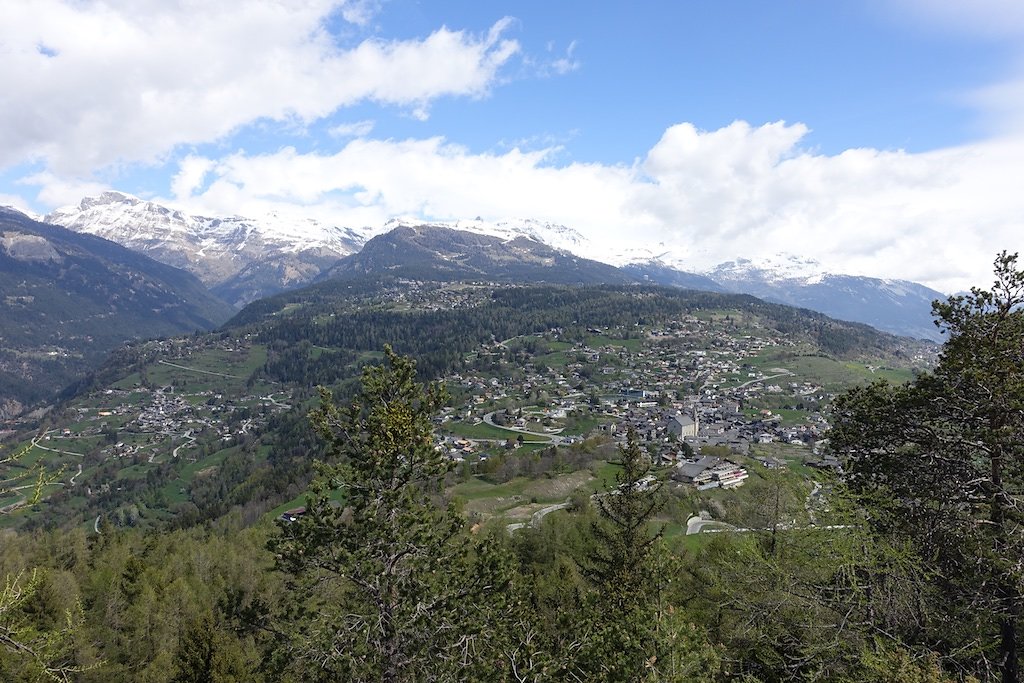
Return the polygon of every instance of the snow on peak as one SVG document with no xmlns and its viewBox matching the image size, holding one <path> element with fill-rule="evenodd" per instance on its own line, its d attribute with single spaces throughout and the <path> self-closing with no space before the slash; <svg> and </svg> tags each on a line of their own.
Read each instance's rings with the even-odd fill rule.
<svg viewBox="0 0 1024 683">
<path fill-rule="evenodd" d="M 399 227 L 433 226 L 465 231 L 499 238 L 508 241 L 523 237 L 542 243 L 554 248 L 579 254 L 586 247 L 587 241 L 579 232 L 566 226 L 534 219 L 514 218 L 490 222 L 478 217 L 471 219 L 460 219 L 449 221 L 428 221 L 405 217 L 397 217 L 389 220 L 384 224 L 384 232 Z"/>
<path fill-rule="evenodd" d="M 27 217 L 35 221 L 41 221 L 42 217 L 27 210 L 20 209 L 12 205 L 4 204 L 0 204 L 0 212 L 12 213 Z"/>
<path fill-rule="evenodd" d="M 108 191 L 94 197 L 83 198 L 79 204 L 56 209 L 46 217 L 46 221 L 81 232 L 93 234 L 130 246 L 134 242 L 164 243 L 176 240 L 201 245 L 213 243 L 232 244 L 238 249 L 251 237 L 282 251 L 296 251 L 321 248 L 343 255 L 358 249 L 368 236 L 363 232 L 321 223 L 306 217 L 295 218 L 274 212 L 257 219 L 238 216 L 220 217 L 199 216 L 120 192 Z"/>
<path fill-rule="evenodd" d="M 767 282 L 774 282 L 786 280 L 801 280 L 806 284 L 815 284 L 821 282 L 827 275 L 821 263 L 811 258 L 782 253 L 772 255 L 749 258 L 739 258 L 721 263 L 704 273 L 716 279 L 729 280 L 755 279 Z"/>
</svg>

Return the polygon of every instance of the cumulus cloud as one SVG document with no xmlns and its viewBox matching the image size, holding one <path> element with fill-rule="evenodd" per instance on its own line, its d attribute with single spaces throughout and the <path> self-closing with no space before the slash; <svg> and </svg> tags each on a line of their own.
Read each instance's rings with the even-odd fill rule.
<svg viewBox="0 0 1024 683">
<path fill-rule="evenodd" d="M 51 207 L 64 206 L 78 203 L 83 197 L 96 195 L 113 188 L 104 183 L 74 178 L 66 178 L 55 174 L 49 171 L 41 171 L 27 176 L 17 181 L 19 185 L 32 186 L 38 186 L 37 199 L 43 206 Z"/>
<path fill-rule="evenodd" d="M 800 148 L 806 126 L 780 122 L 757 126 L 737 122 L 716 131 L 702 131 L 687 123 L 670 127 L 642 160 L 631 166 L 576 163 L 554 165 L 557 148 L 477 154 L 441 138 L 402 141 L 355 139 L 334 154 L 301 153 L 289 147 L 270 154 L 235 153 L 215 162 L 206 188 L 191 198 L 189 208 L 198 212 L 255 215 L 274 210 L 310 215 L 345 225 L 378 227 L 395 215 L 440 220 L 473 216 L 496 219 L 523 216 L 570 225 L 590 238 L 590 256 L 601 257 L 647 247 L 650 253 L 666 253 L 694 268 L 708 267 L 723 260 L 787 252 L 815 257 L 830 271 L 917 280 L 949 292 L 987 281 L 993 256 L 999 249 L 1024 250 L 1024 196 L 1016 186 L 1024 161 L 1024 138 L 1013 138 L 926 153 L 853 149 L 829 156 Z"/>
<path fill-rule="evenodd" d="M 340 108 L 365 101 L 410 108 L 417 115 L 426 116 L 431 101 L 444 96 L 484 97 L 495 82 L 500 69 L 520 50 L 517 41 L 505 37 L 510 20 L 499 20 L 484 36 L 443 27 L 421 39 L 387 40 L 372 38 L 347 46 L 328 30 L 330 17 L 339 15 L 353 23 L 369 22 L 377 3 L 333 0 L 268 0 L 224 3 L 189 0 L 111 0 L 107 1 L 37 0 L 5 4 L 0 36 L 4 62 L 0 82 L 0 168 L 35 159 L 61 175 L 84 175 L 111 164 L 160 160 L 178 145 L 215 141 L 257 120 L 304 124 L 327 116 Z"/>
</svg>

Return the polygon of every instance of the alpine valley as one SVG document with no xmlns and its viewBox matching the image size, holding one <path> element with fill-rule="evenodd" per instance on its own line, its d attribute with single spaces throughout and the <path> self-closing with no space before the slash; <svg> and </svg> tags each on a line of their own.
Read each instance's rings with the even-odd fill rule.
<svg viewBox="0 0 1024 683">
<path fill-rule="evenodd" d="M 52 397 L 55 392 L 97 366 L 109 351 L 132 339 L 178 335 L 218 326 L 230 317 L 232 308 L 213 295 L 192 275 L 104 239 L 33 220 L 23 214 L 0 208 L 0 403 L 0 418 L 18 414 L 25 405 Z"/>
<path fill-rule="evenodd" d="M 860 559 L 865 548 L 837 481 L 845 465 L 829 448 L 835 410 L 848 394 L 924 377 L 939 364 L 938 345 L 766 298 L 844 306 L 854 297 L 875 308 L 924 300 L 914 284 L 824 275 L 814 262 L 791 258 L 771 263 L 736 260 L 706 273 L 689 273 L 664 259 L 613 265 L 614 253 L 593 260 L 595 246 L 572 229 L 533 221 L 429 223 L 400 221 L 361 231 L 306 224 L 291 238 L 268 221 L 192 217 L 140 200 L 110 193 L 81 203 L 96 223 L 58 212 L 77 232 L 8 210 L 0 214 L 0 272 L 6 314 L 0 321 L 9 416 L 0 431 L 0 538 L 9 539 L 0 563 L 42 552 L 60 561 L 34 589 L 42 615 L 59 614 L 83 637 L 68 668 L 87 667 L 82 681 L 382 680 L 336 672 L 312 680 L 304 642 L 282 639 L 298 605 L 323 605 L 298 596 L 284 552 L 310 529 L 329 543 L 352 531 L 355 552 L 405 554 L 408 546 L 383 536 L 387 515 L 357 511 L 362 482 L 372 482 L 372 500 L 414 501 L 423 518 L 395 517 L 408 539 L 446 533 L 462 551 L 427 557 L 429 579 L 479 575 L 539 613 L 515 624 L 552 619 L 550 642 L 574 631 L 561 612 L 578 621 L 587 603 L 558 602 L 590 585 L 582 568 L 602 545 L 602 505 L 643 504 L 633 527 L 654 542 L 644 582 L 678 560 L 681 594 L 702 596 L 690 618 L 703 625 L 739 584 L 745 596 L 763 594 L 732 577 L 762 579 L 781 567 L 772 552 L 833 572 L 832 556 L 815 545 L 797 555 L 796 543 L 838 544 Z M 745 614 L 765 614 L 767 603 L 742 603 L 713 647 L 706 633 L 685 625 L 686 642 L 701 638 L 697 667 L 715 676 L 659 680 L 731 680 L 716 652 L 744 651 Z M 813 642 L 857 681 L 858 673 L 867 635 L 844 636 L 843 644 Z M 849 610 L 830 604 L 833 583 L 826 583 L 816 633 L 847 629 Z M 501 656 L 485 655 L 478 677 L 459 662 L 440 680 L 517 680 L 492 666 Z M 576 680 L 636 680 L 633 676 L 604 678 L 570 647 L 566 665 Z M 188 268 L 190 273 L 91 233 L 87 228 Z M 481 620 L 489 630 L 511 603 L 503 597 Z M 747 545 L 768 553 L 758 565 L 736 556 Z M 222 294 L 235 292 L 238 310 L 214 296 L 193 272 Z M 436 475 L 401 483 L 422 461 Z M 193 605 L 208 605 L 218 615 L 197 623 Z M 816 572 L 789 590 L 820 590 Z M 152 222 L 143 229 L 124 216 L 135 210 Z M 353 598 L 343 591 L 329 597 L 347 610 Z M 264 262 L 256 246 L 272 244 L 273 259 Z M 380 443 L 397 455 L 377 461 Z M 344 432 L 351 419 L 369 428 Z M 573 680 L 558 673 L 533 680 Z M 807 609 L 792 618 L 802 629 Z"/>
<path fill-rule="evenodd" d="M 265 297 L 319 283 L 384 277 L 412 281 L 461 281 L 582 285 L 651 284 L 722 293 L 752 294 L 764 300 L 813 310 L 838 319 L 864 323 L 894 334 L 935 341 L 940 338 L 930 318 L 930 303 L 944 295 L 917 283 L 824 273 L 814 261 L 791 256 L 754 260 L 738 258 L 702 273 L 689 272 L 666 254 L 639 246 L 621 254 L 569 227 L 527 219 L 492 222 L 476 219 L 439 223 L 394 219 L 378 227 L 341 227 L 308 219 L 290 220 L 275 214 L 258 218 L 198 216 L 118 192 L 105 192 L 36 220 L 12 209 L 3 209 L 0 260 L 5 314 L 0 325 L 0 416 L 13 416 L 30 404 L 53 397 L 58 390 L 88 373 L 108 353 L 126 340 L 152 338 L 209 329 L 223 323 L 234 310 Z"/>
</svg>

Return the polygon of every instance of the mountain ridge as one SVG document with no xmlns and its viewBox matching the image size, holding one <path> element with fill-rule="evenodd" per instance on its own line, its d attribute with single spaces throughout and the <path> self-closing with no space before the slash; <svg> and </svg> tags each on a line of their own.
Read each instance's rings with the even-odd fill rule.
<svg viewBox="0 0 1024 683">
<path fill-rule="evenodd" d="M 468 279 L 515 282 L 522 281 L 562 284 L 601 284 L 634 282 L 633 278 L 613 266 L 584 258 L 524 236 L 517 236 L 510 239 L 431 224 L 422 224 L 417 226 L 401 225 L 368 241 L 360 252 L 342 259 L 320 279 L 345 278 L 385 272 L 396 276 L 438 280 L 457 280 Z"/>
<path fill-rule="evenodd" d="M 129 339 L 180 334 L 216 327 L 230 316 L 231 308 L 208 292 L 194 276 L 102 238 L 35 221 L 16 210 L 0 209 L 0 351 L 0 405 L 0 411 L 9 416 L 15 412 L 14 404 L 23 405 L 45 398 L 95 365 L 109 351 Z"/>
<path fill-rule="evenodd" d="M 436 278 L 510 279 L 510 256 L 499 254 L 503 250 L 536 260 L 540 247 L 526 248 L 526 240 L 569 254 L 567 265 L 575 258 L 617 269 L 604 271 L 604 283 L 635 281 L 706 290 L 746 293 L 776 302 L 805 307 L 839 318 L 870 324 L 889 332 L 937 341 L 942 337 L 931 322 L 931 301 L 946 298 L 942 293 L 910 281 L 829 273 L 815 260 L 795 255 L 731 259 L 706 270 L 691 269 L 662 245 L 633 244 L 623 251 L 564 225 L 532 219 L 427 221 L 396 217 L 378 227 L 342 228 L 307 219 L 290 221 L 276 214 L 259 219 L 198 217 L 122 193 L 109 192 L 48 214 L 46 218 L 75 230 L 99 234 L 172 265 L 181 266 L 200 276 L 212 291 L 238 308 L 262 297 L 354 271 L 366 272 L 372 262 L 393 272 L 401 265 L 372 250 L 360 259 L 346 261 L 375 239 L 398 229 L 429 227 L 462 231 L 493 238 L 487 245 L 493 256 L 470 263 L 443 249 L 431 260 L 421 245 L 412 244 L 406 231 L 396 236 L 422 263 L 432 260 Z M 429 275 L 407 263 L 400 267 L 409 277 Z M 601 269 L 595 267 L 580 283 L 595 283 L 592 275 Z M 552 279 L 553 269 L 542 280 L 556 282 L 567 280 Z M 485 272 L 490 266 L 505 274 Z"/>
</svg>

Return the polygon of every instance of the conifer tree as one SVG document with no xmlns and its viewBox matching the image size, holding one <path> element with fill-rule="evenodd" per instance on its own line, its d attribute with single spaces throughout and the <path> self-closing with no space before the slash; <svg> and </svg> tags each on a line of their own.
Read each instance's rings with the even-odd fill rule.
<svg viewBox="0 0 1024 683">
<path fill-rule="evenodd" d="M 650 461 L 637 442 L 635 433 L 631 429 L 625 446 L 620 447 L 620 469 L 616 476 L 616 485 L 595 497 L 600 518 L 593 526 L 594 549 L 584 567 L 596 590 L 591 610 L 592 631 L 583 666 L 597 679 L 608 681 L 630 681 L 642 679 L 655 667 L 658 653 L 655 573 L 658 543 L 663 531 L 651 531 L 649 524 L 662 505 L 657 493 L 658 485 L 645 480 L 650 470 Z"/>
<path fill-rule="evenodd" d="M 76 662 L 75 639 L 83 620 L 81 606 L 77 603 L 63 615 L 30 616 L 25 609 L 42 586 L 44 573 L 36 570 L 27 577 L 23 575 L 5 576 L 0 587 L 0 679 L 12 681 L 72 681 L 75 676 L 96 665 L 84 667 Z M 53 618 L 56 623 L 48 626 L 41 622 Z"/>
<path fill-rule="evenodd" d="M 849 482 L 868 506 L 875 529 L 912 538 L 922 556 L 932 562 L 943 600 L 932 606 L 943 626 L 926 635 L 950 650 L 959 642 L 979 673 L 995 671 L 1004 683 L 1020 681 L 1019 632 L 1024 586 L 1024 370 L 1024 272 L 1018 269 L 1016 254 L 1001 253 L 995 261 L 995 281 L 991 290 L 972 289 L 971 293 L 933 304 L 937 324 L 949 335 L 936 370 L 900 387 L 881 382 L 849 393 L 836 402 L 832 446 L 849 459 Z"/>
<path fill-rule="evenodd" d="M 295 636 L 287 655 L 299 658 L 303 680 L 431 681 L 460 679 L 484 646 L 479 637 L 487 616 L 482 604 L 500 588 L 502 565 L 483 548 L 474 548 L 457 511 L 439 501 L 443 479 L 453 463 L 434 447 L 431 417 L 444 403 L 445 393 L 437 384 L 424 387 L 416 382 L 415 363 L 385 347 L 385 363 L 364 369 L 360 393 L 346 408 L 336 405 L 329 391 L 322 390 L 322 405 L 310 415 L 316 430 L 329 443 L 330 461 L 317 463 L 318 476 L 304 516 L 283 526 L 281 537 L 272 545 L 279 555 L 279 566 L 289 573 L 296 603 L 290 616 Z"/>
</svg>

